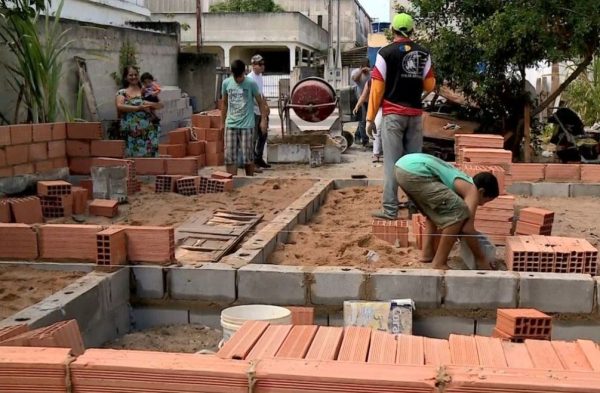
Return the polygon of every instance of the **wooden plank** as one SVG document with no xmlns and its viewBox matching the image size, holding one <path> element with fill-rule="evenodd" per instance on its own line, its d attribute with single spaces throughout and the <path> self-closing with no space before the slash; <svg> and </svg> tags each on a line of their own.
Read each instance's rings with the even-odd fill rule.
<svg viewBox="0 0 600 393">
<path fill-rule="evenodd" d="M 98 114 L 98 109 L 96 101 L 91 82 L 88 75 L 87 71 L 87 67 L 86 60 L 78 56 L 75 56 L 74 59 L 77 65 L 78 71 L 79 80 L 83 88 L 87 105 L 92 119 L 92 121 L 96 122 L 100 121 Z"/>
</svg>

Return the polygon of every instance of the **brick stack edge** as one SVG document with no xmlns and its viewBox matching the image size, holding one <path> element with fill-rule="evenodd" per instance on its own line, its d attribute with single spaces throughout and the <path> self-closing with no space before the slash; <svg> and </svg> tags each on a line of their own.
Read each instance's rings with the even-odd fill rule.
<svg viewBox="0 0 600 393">
<path fill-rule="evenodd" d="M 393 245 L 397 245 L 400 247 L 408 247 L 408 234 L 409 230 L 408 225 L 408 221 L 404 220 L 380 220 L 376 219 L 372 221 L 372 230 L 374 236 Z"/>
<path fill-rule="evenodd" d="M 532 207 L 528 207 L 520 210 L 515 232 L 518 235 L 544 235 L 549 236 L 551 235 L 554 218 L 554 212 L 546 209 Z"/>
<path fill-rule="evenodd" d="M 497 312 L 496 324 L 492 336 L 498 338 L 509 340 L 513 342 L 523 342 L 527 339 L 547 340 L 551 340 L 552 321 L 551 317 L 535 309 L 498 309 Z"/>
<path fill-rule="evenodd" d="M 155 183 L 155 193 L 175 192 L 185 196 L 190 196 L 200 194 L 213 193 L 228 192 L 233 190 L 233 176 L 224 172 L 217 171 L 212 173 L 210 178 L 202 176 L 187 176 L 165 175 L 156 176 Z"/>
<path fill-rule="evenodd" d="M 0 346 L 4 347 L 11 346 L 27 347 L 64 348 L 70 348 L 72 355 L 77 356 L 83 354 L 85 350 L 82 337 L 76 320 L 72 319 L 54 323 L 48 326 L 29 331 L 27 325 L 17 325 L 17 329 L 12 329 L 3 334 L 3 329 L 0 329 Z"/>
</svg>

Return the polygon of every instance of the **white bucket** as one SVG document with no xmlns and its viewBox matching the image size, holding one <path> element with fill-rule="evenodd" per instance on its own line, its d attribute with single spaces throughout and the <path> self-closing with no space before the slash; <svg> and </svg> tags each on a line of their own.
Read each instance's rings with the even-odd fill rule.
<svg viewBox="0 0 600 393">
<path fill-rule="evenodd" d="M 284 307 L 273 306 L 269 305 L 243 305 L 227 308 L 221 312 L 221 324 L 223 332 L 223 343 L 227 341 L 243 324 L 244 322 L 252 320 L 265 321 L 271 324 L 279 324 L 277 325 L 291 324 L 292 320 L 291 311 Z"/>
</svg>

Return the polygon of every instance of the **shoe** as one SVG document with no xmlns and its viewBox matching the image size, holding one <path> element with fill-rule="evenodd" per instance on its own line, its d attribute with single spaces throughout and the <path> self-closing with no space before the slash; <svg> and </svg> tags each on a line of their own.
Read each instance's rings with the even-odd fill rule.
<svg viewBox="0 0 600 393">
<path fill-rule="evenodd" d="M 271 168 L 271 165 L 265 162 L 264 159 L 260 158 L 260 159 L 255 160 L 255 163 L 256 167 L 264 168 L 268 169 Z"/>
<path fill-rule="evenodd" d="M 398 219 L 397 215 L 391 216 L 393 215 L 388 215 L 388 214 L 382 211 L 374 211 L 370 213 L 373 218 L 375 218 L 387 220 L 396 220 Z"/>
</svg>

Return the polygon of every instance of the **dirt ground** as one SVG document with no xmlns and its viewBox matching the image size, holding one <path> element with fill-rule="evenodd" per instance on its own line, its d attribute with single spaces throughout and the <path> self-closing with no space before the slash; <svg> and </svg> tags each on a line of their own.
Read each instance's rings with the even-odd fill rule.
<svg viewBox="0 0 600 393">
<path fill-rule="evenodd" d="M 85 274 L 81 272 L 67 272 L 42 270 L 26 267 L 0 266 L 0 320 L 8 317 L 42 300 L 52 294 L 62 289 Z"/>
<path fill-rule="evenodd" d="M 166 352 L 195 353 L 204 350 L 216 352 L 219 341 L 222 339 L 222 332 L 205 326 L 192 324 L 188 325 L 174 325 L 159 327 L 131 333 L 106 344 L 104 348 L 138 350 L 144 350 Z"/>
</svg>

